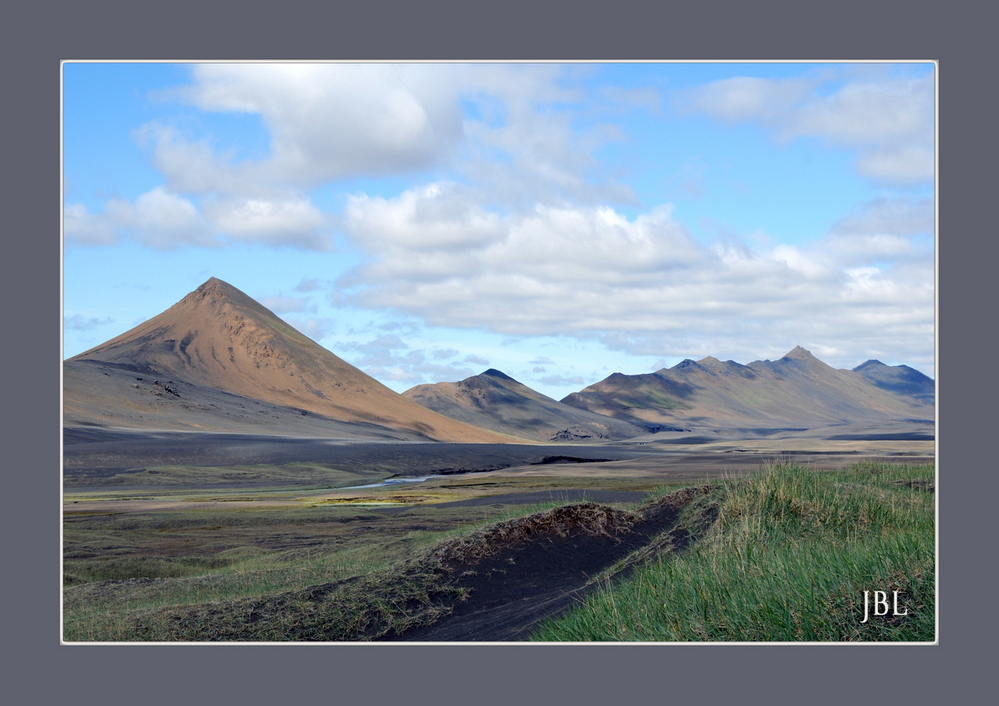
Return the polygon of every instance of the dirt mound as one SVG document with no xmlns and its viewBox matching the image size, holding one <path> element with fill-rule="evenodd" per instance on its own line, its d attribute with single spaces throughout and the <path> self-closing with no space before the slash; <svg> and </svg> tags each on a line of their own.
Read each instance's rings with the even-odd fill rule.
<svg viewBox="0 0 999 706">
<path fill-rule="evenodd" d="M 716 517 L 710 486 L 683 489 L 630 512 L 590 502 L 573 504 L 490 525 L 463 537 L 444 542 L 427 553 L 386 570 L 271 596 L 139 611 L 128 618 L 130 632 L 138 639 L 193 641 L 504 641 L 525 640 L 541 621 L 565 611 L 606 580 L 628 573 L 634 565 L 667 552 L 679 552 L 702 534 Z"/>
<path fill-rule="evenodd" d="M 566 611 L 599 585 L 598 576 L 623 575 L 638 563 L 666 551 L 682 551 L 715 518 L 709 507 L 701 519 L 701 526 L 678 527 L 681 510 L 695 498 L 709 493 L 709 486 L 680 490 L 632 513 L 592 503 L 575 504 L 497 524 L 469 536 L 440 546 L 428 558 L 436 570 L 455 577 L 450 586 L 456 590 L 446 602 L 447 613 L 430 625 L 417 626 L 378 639 L 392 641 L 509 641 L 526 639 L 540 621 Z"/>
</svg>

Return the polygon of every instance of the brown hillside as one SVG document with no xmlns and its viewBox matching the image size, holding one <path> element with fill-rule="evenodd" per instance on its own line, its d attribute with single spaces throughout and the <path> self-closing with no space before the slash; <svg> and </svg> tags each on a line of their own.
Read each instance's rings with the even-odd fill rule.
<svg viewBox="0 0 999 706">
<path fill-rule="evenodd" d="M 797 347 L 777 361 L 755 361 L 747 365 L 708 357 L 698 361 L 685 360 L 671 368 L 644 375 L 615 374 L 562 400 L 565 404 L 621 419 L 700 425 L 763 427 L 768 426 L 806 426 L 882 421 L 890 419 L 933 419 L 934 407 L 877 386 L 855 371 L 834 369 L 816 358 L 804 348 Z"/>
<path fill-rule="evenodd" d="M 630 438 L 649 432 L 646 427 L 579 409 L 561 403 L 541 394 L 499 371 L 491 369 L 461 381 L 420 385 L 405 391 L 403 395 L 427 408 L 454 419 L 498 432 L 540 441 L 568 441 Z"/>
<path fill-rule="evenodd" d="M 206 388 L 293 410 L 303 410 L 335 420 L 366 423 L 414 432 L 438 441 L 501 442 L 506 439 L 484 430 L 443 417 L 399 395 L 305 336 L 238 289 L 213 277 L 166 311 L 115 338 L 66 361 L 64 399 L 67 412 L 85 420 L 89 404 L 108 407 L 107 392 L 91 384 L 95 376 L 81 373 L 97 360 L 117 372 L 128 371 L 138 379 L 152 377 L 191 384 L 191 389 Z M 138 425 L 156 426 L 156 411 L 152 408 Z M 181 395 L 175 385 L 174 392 L 165 391 L 166 397 Z M 88 380 L 88 385 L 73 385 L 73 380 Z"/>
</svg>

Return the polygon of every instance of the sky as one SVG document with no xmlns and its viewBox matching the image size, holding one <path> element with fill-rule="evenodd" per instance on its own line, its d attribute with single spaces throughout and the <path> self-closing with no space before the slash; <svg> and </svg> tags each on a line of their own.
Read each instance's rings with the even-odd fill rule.
<svg viewBox="0 0 999 706">
<path fill-rule="evenodd" d="M 707 356 L 739 362 L 779 358 L 799 344 L 836 368 L 852 368 L 872 358 L 934 374 L 935 142 L 935 66 L 931 63 L 116 63 L 65 62 L 63 70 L 63 355 L 70 358 L 159 314 L 212 276 L 230 282 L 338 356 L 400 393 L 418 384 L 460 380 L 494 367 L 556 400 L 617 372 L 636 375 Z"/>
</svg>

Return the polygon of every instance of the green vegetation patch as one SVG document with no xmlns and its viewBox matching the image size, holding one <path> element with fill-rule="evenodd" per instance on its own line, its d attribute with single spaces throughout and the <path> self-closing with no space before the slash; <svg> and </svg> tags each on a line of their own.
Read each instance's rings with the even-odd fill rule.
<svg viewBox="0 0 999 706">
<path fill-rule="evenodd" d="M 935 586 L 934 467 L 867 463 L 839 472 L 818 472 L 799 465 L 781 464 L 744 480 L 727 482 L 721 490 L 716 519 L 702 541 L 680 556 L 667 555 L 635 570 L 629 578 L 590 595 L 585 605 L 544 625 L 532 639 L 544 641 L 933 641 L 935 637 Z M 865 616 L 865 591 L 884 591 L 893 605 L 885 616 Z M 900 616 L 893 614 L 896 591 Z"/>
</svg>

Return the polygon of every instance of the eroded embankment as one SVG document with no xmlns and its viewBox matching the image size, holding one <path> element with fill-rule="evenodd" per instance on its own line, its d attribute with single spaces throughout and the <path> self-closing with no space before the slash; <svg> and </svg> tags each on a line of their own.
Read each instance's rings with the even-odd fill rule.
<svg viewBox="0 0 999 706">
<path fill-rule="evenodd" d="M 446 641 L 505 641 L 525 639 L 541 620 L 564 611 L 604 579 L 627 573 L 637 563 L 665 552 L 680 552 L 704 532 L 717 515 L 711 486 L 679 490 L 630 512 L 590 502 L 565 505 L 516 519 L 494 523 L 462 537 L 444 542 L 418 557 L 383 571 L 264 598 L 244 599 L 137 612 L 128 616 L 129 630 L 135 640 L 222 641 L 357 641 L 361 640 Z"/>
<path fill-rule="evenodd" d="M 716 509 L 706 501 L 680 525 L 681 512 L 695 499 L 706 497 L 712 488 L 705 486 L 680 490 L 632 513 L 593 503 L 569 505 L 510 521 L 498 523 L 468 537 L 440 546 L 429 558 L 454 578 L 452 585 L 464 599 L 448 601 L 448 612 L 430 625 L 412 627 L 399 634 L 393 632 L 378 638 L 384 640 L 423 641 L 508 641 L 525 639 L 541 620 L 565 611 L 606 579 L 626 574 L 637 563 L 666 552 L 680 552 L 697 539 L 714 519 Z"/>
</svg>

